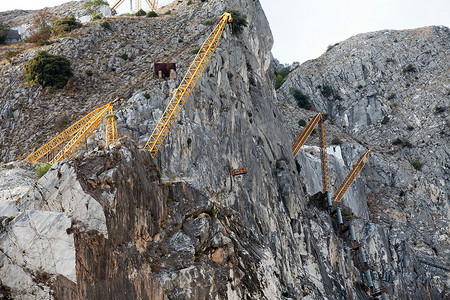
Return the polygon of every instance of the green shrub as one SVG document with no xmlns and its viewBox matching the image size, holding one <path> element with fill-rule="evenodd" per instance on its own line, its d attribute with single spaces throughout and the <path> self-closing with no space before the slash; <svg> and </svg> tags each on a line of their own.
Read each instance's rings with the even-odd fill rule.
<svg viewBox="0 0 450 300">
<path fill-rule="evenodd" d="M 127 53 L 124 53 L 119 56 L 120 57 L 124 60 L 128 60 L 129 57 Z"/>
<path fill-rule="evenodd" d="M 191 145 L 192 141 L 192 140 L 193 139 L 189 138 L 188 137 L 187 142 L 188 147 Z"/>
<path fill-rule="evenodd" d="M 331 45 L 332 44 L 328 45 L 326 52 L 328 52 L 332 49 L 338 45 L 339 45 L 339 43 L 335 43 L 337 44 Z"/>
<path fill-rule="evenodd" d="M 51 86 L 57 88 L 62 88 L 66 85 L 68 80 L 73 76 L 73 72 L 70 61 L 66 57 L 59 55 L 53 55 L 41 50 L 36 52 L 36 54 L 25 66 L 25 71 L 27 75 L 27 80 L 30 82 L 36 83 L 42 86 Z"/>
<path fill-rule="evenodd" d="M 357 89 L 362 89 L 363 87 L 360 83 L 357 87 Z"/>
<path fill-rule="evenodd" d="M 286 78 L 291 71 L 289 66 L 279 71 L 275 71 L 275 81 L 274 85 L 275 89 L 279 89 L 285 81 Z"/>
<path fill-rule="evenodd" d="M 301 127 L 303 127 L 307 124 L 305 120 L 301 119 L 298 121 L 298 125 Z"/>
<path fill-rule="evenodd" d="M 74 16 L 69 16 L 71 17 L 64 17 L 54 22 L 52 29 L 52 33 L 55 35 L 62 35 L 72 31 L 81 27 L 82 27 L 81 23 L 76 20 Z"/>
<path fill-rule="evenodd" d="M 135 13 L 135 16 L 146 16 L 146 12 L 142 9 L 139 10 L 139 11 Z"/>
<path fill-rule="evenodd" d="M 403 147 L 403 148 L 408 147 L 408 148 L 412 148 L 412 144 L 408 141 L 409 140 L 403 139 L 398 138 L 396 139 L 391 143 L 394 145 L 399 145 Z"/>
<path fill-rule="evenodd" d="M 147 99 L 151 98 L 150 97 L 150 93 L 149 95 L 146 91 L 146 94 L 145 92 L 143 96 Z"/>
<path fill-rule="evenodd" d="M 401 197 L 405 196 L 406 193 L 402 190 L 400 190 L 399 195 Z"/>
<path fill-rule="evenodd" d="M 49 169 L 50 169 L 51 165 L 47 163 L 44 163 L 40 164 L 40 165 L 36 167 L 36 172 L 39 177 L 41 177 L 46 174 Z"/>
<path fill-rule="evenodd" d="M 342 143 L 342 142 L 338 137 L 334 137 L 331 142 L 332 145 L 341 145 Z"/>
<path fill-rule="evenodd" d="M 171 15 L 171 10 L 169 10 L 165 12 L 164 15 Z"/>
<path fill-rule="evenodd" d="M 231 24 L 233 34 L 237 34 L 236 35 L 242 32 L 243 28 L 248 26 L 247 17 L 246 15 L 242 14 L 238 11 L 233 9 L 227 9 L 226 12 L 230 13 L 233 19 L 233 21 Z"/>
<path fill-rule="evenodd" d="M 435 109 L 435 113 L 438 114 L 443 113 L 447 110 L 446 109 L 445 107 L 436 106 Z"/>
<path fill-rule="evenodd" d="M 381 124 L 385 125 L 386 124 L 388 123 L 390 119 L 389 118 L 388 116 L 384 116 L 383 120 L 382 118 Z"/>
<path fill-rule="evenodd" d="M 156 17 L 159 15 L 154 11 L 149 11 L 146 15 L 146 17 Z"/>
<path fill-rule="evenodd" d="M 415 130 L 414 129 L 414 127 L 412 126 L 407 126 L 406 130 L 407 129 L 409 131 Z"/>
<path fill-rule="evenodd" d="M 417 71 L 415 67 L 411 64 L 407 65 L 403 70 L 403 73 L 415 73 Z"/>
<path fill-rule="evenodd" d="M 187 5 L 191 5 L 192 4 L 192 0 L 188 0 Z"/>
<path fill-rule="evenodd" d="M 95 20 L 99 20 L 103 18 L 103 16 L 99 14 L 96 15 L 91 18 L 91 21 Z"/>
<path fill-rule="evenodd" d="M 5 42 L 6 38 L 7 35 L 9 30 L 8 26 L 7 26 L 2 23 L 0 23 L 0 44 L 3 44 Z"/>
<path fill-rule="evenodd" d="M 416 159 L 414 161 L 410 162 L 413 167 L 417 170 L 420 171 L 422 169 L 423 165 L 422 161 L 421 163 L 418 157 L 416 157 Z"/>
<path fill-rule="evenodd" d="M 101 26 L 106 29 L 109 30 L 111 29 L 111 24 L 109 22 L 105 21 L 101 23 Z"/>
<path fill-rule="evenodd" d="M 213 20 L 208 20 L 204 22 L 203 21 L 203 25 L 208 26 L 215 25 L 216 22 Z"/>
<path fill-rule="evenodd" d="M 323 96 L 328 98 L 329 97 L 333 95 L 334 95 L 334 93 L 333 89 L 329 86 L 326 85 L 321 88 L 321 92 Z"/>
<path fill-rule="evenodd" d="M 7 53 L 6 51 L 5 58 L 9 61 L 13 58 L 22 53 L 19 51 L 8 51 Z"/>
<path fill-rule="evenodd" d="M 106 1 L 102 0 L 93 0 L 84 3 L 84 8 L 88 10 L 91 17 L 93 19 L 97 16 L 101 14 L 100 9 L 101 6 L 105 5 L 109 5 L 110 4 Z"/>
<path fill-rule="evenodd" d="M 90 69 L 86 69 L 85 72 L 86 75 L 89 76 L 93 76 L 93 71 Z"/>
<path fill-rule="evenodd" d="M 391 93 L 387 98 L 387 100 L 391 100 L 395 98 L 396 96 L 396 94 L 395 93 Z"/>
<path fill-rule="evenodd" d="M 299 107 L 308 110 L 312 108 L 312 106 L 310 102 L 309 103 L 309 98 L 308 96 L 303 94 L 300 90 L 294 88 L 290 88 L 290 92 L 291 92 Z"/>
</svg>

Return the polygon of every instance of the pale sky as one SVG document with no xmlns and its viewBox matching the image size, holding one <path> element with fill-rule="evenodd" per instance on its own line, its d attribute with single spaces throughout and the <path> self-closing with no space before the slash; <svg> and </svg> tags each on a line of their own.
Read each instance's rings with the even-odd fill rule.
<svg viewBox="0 0 450 300">
<path fill-rule="evenodd" d="M 283 63 L 291 63 L 295 61 L 303 62 L 317 57 L 324 53 L 328 45 L 337 43 L 359 33 L 388 29 L 406 29 L 434 25 L 444 25 L 450 28 L 450 0 L 307 0 L 260 0 L 270 24 L 275 41 L 272 54 Z M 0 11 L 16 9 L 37 9 L 54 6 L 67 2 L 67 0 L 18 0 L 12 1 L 0 0 Z M 125 0 L 119 9 L 120 13 L 128 11 L 130 6 L 129 0 Z M 171 0 L 159 0 L 159 4 L 168 4 Z M 145 0 L 141 0 L 146 11 Z M 117 0 L 108 0 L 109 4 Z"/>
</svg>

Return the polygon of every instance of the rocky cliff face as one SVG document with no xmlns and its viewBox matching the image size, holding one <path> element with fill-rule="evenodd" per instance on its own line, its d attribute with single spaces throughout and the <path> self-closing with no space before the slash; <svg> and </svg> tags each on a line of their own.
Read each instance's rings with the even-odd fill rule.
<svg viewBox="0 0 450 300">
<path fill-rule="evenodd" d="M 298 130 L 296 117 L 301 114 L 305 119 L 312 114 L 293 107 L 288 89 L 302 73 L 296 69 L 282 88 L 279 101 L 272 87 L 271 47 L 272 39 L 268 23 L 258 1 L 230 0 L 186 3 L 175 3 L 159 12 L 171 10 L 171 15 L 152 19 L 121 17 L 109 19 L 113 29 L 109 32 L 94 22 L 45 48 L 51 52 L 69 56 L 74 64 L 76 76 L 72 86 L 63 91 L 52 91 L 26 85 L 20 77 L 21 69 L 34 50 L 21 54 L 14 65 L 5 65 L 1 73 L 8 81 L 3 90 L 2 115 L 2 145 L 2 159 L 10 160 L 55 134 L 62 108 L 74 120 L 84 112 L 123 94 L 118 125 L 121 135 L 127 135 L 136 141 L 124 139 L 111 149 L 96 148 L 86 155 L 56 165 L 16 202 L 12 199 L 0 207 L 3 218 L 0 236 L 1 293 L 20 299 L 88 299 L 115 297 L 126 299 L 329 299 L 368 298 L 359 260 L 355 259 L 346 235 L 335 239 L 333 219 L 310 204 L 307 197 L 320 189 L 320 170 L 316 147 L 305 147 L 295 162 L 291 152 L 292 131 Z M 436 255 L 420 259 L 413 247 L 414 238 L 406 236 L 413 231 L 406 223 L 397 231 L 374 212 L 385 207 L 365 201 L 381 186 L 391 187 L 386 162 L 394 161 L 386 153 L 377 152 L 369 166 L 345 200 L 347 218 L 354 214 L 358 237 L 369 245 L 374 279 L 378 288 L 381 279 L 393 298 L 406 299 L 415 296 L 443 299 L 449 294 L 445 269 L 423 269 L 440 263 Z M 151 63 L 172 56 L 179 74 L 184 74 L 193 55 L 189 53 L 199 46 L 209 29 L 207 24 L 218 17 L 227 8 L 234 8 L 248 16 L 249 26 L 238 36 L 226 30 L 214 56 L 153 163 L 146 151 L 136 149 L 146 142 L 174 89 L 182 79 L 162 80 L 151 76 Z M 330 130 L 348 143 L 330 149 L 331 176 L 339 183 L 364 148 L 356 142 L 361 137 L 345 131 L 330 111 Z M 231 169 L 247 167 L 247 175 L 232 177 Z M 127 52 L 132 59 L 124 62 L 117 56 Z M 92 79 L 83 74 L 88 66 L 95 74 Z M 17 169 L 8 179 L 26 173 Z M 34 129 L 22 125 L 33 119 Z M 448 242 L 445 230 L 441 228 L 444 242 Z M 17 237 L 17 230 L 22 230 L 23 241 Z M 37 119 L 44 111 L 48 117 L 41 120 Z M 93 144 L 101 143 L 100 132 Z"/>
<path fill-rule="evenodd" d="M 412 30 L 376 32 L 358 35 L 336 45 L 319 58 L 305 63 L 292 72 L 278 93 L 279 105 L 289 123 L 293 133 L 301 129 L 296 123 L 300 119 L 308 119 L 311 115 L 295 107 L 292 91 L 296 89 L 308 96 L 316 110 L 328 114 L 328 139 L 339 138 L 344 144 L 330 147 L 331 152 L 338 149 L 342 157 L 331 156 L 331 172 L 340 168 L 335 164 L 348 168 L 369 147 L 373 152 L 369 163 L 365 168 L 354 186 L 346 195 L 343 202 L 366 223 L 361 225 L 361 233 L 371 249 L 389 247 L 383 259 L 377 251 L 370 254 L 381 278 L 401 285 L 394 293 L 396 298 L 404 298 L 409 293 L 415 292 L 423 298 L 431 297 L 438 299 L 443 296 L 424 293 L 416 283 L 418 279 L 448 296 L 449 244 L 448 159 L 449 48 L 450 32 L 447 27 L 426 27 Z M 320 182 L 316 171 L 320 162 L 311 159 L 306 151 L 297 158 L 304 169 L 304 181 L 310 194 L 317 192 Z M 345 172 L 337 171 L 336 184 L 340 183 Z M 379 236 L 378 230 L 385 231 Z"/>
</svg>

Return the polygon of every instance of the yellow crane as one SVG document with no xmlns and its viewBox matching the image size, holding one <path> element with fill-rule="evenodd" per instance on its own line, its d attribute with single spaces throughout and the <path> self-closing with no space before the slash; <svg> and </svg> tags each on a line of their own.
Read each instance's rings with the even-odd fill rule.
<svg viewBox="0 0 450 300">
<path fill-rule="evenodd" d="M 351 170 L 348 174 L 335 193 L 332 198 L 332 200 L 336 202 L 340 202 L 345 194 L 361 171 L 362 169 L 368 161 L 369 156 L 371 152 L 370 150 L 367 150 L 357 161 L 353 166 Z"/>
<path fill-rule="evenodd" d="M 146 0 L 147 3 L 151 11 L 156 11 L 156 10 L 158 6 L 158 0 Z M 112 11 L 119 7 L 124 1 L 125 0 L 118 0 L 111 6 L 110 7 L 111 11 Z M 139 11 L 142 7 L 141 2 L 142 4 L 141 0 L 135 0 L 136 11 Z M 129 0 L 131 1 L 133 0 Z"/>
<path fill-rule="evenodd" d="M 328 168 L 327 157 L 326 140 L 324 122 L 323 114 L 320 112 L 316 115 L 312 119 L 297 136 L 292 144 L 292 153 L 295 158 L 302 146 L 303 146 L 307 139 L 311 134 L 314 128 L 318 125 L 319 136 L 320 148 L 321 166 L 322 172 L 322 179 L 323 193 L 326 193 L 329 189 L 329 181 Z"/>
<path fill-rule="evenodd" d="M 180 84 L 177 89 L 173 92 L 173 95 L 169 103 L 147 142 L 145 148 L 149 151 L 152 158 L 155 158 L 161 146 L 178 116 L 181 110 L 186 102 L 208 63 L 215 51 L 227 23 L 231 23 L 233 20 L 230 13 L 226 12 L 220 16 L 220 21 L 204 42 L 201 47 Z"/>
<path fill-rule="evenodd" d="M 120 99 L 116 98 L 115 100 L 101 107 L 94 110 L 72 125 L 50 141 L 28 156 L 25 160 L 30 162 L 34 162 L 38 161 L 64 143 L 66 143 L 63 147 L 52 159 L 48 164 L 54 164 L 54 163 L 72 155 L 82 144 L 87 138 L 102 122 L 106 116 L 107 121 L 106 136 L 106 141 L 107 145 L 113 143 L 117 138 L 117 129 L 116 122 L 117 116 L 114 114 L 112 105 Z"/>
</svg>

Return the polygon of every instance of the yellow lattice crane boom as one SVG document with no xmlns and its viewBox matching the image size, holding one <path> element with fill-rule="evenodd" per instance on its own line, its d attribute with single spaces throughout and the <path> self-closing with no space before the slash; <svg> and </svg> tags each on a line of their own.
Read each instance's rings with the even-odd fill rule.
<svg viewBox="0 0 450 300">
<path fill-rule="evenodd" d="M 369 156 L 371 151 L 369 150 L 363 154 L 357 161 L 353 166 L 351 171 L 349 172 L 344 180 L 338 189 L 335 193 L 332 198 L 332 200 L 336 202 L 340 202 L 347 191 L 361 171 L 364 166 L 368 161 Z"/>
<path fill-rule="evenodd" d="M 158 6 L 158 0 L 146 0 L 147 3 L 151 11 L 156 11 L 156 10 Z M 125 0 L 118 0 L 111 6 L 110 7 L 111 11 L 114 10 L 120 6 Z M 135 0 L 136 11 L 139 11 L 142 7 L 141 0 Z"/>
<path fill-rule="evenodd" d="M 220 18 L 220 22 L 211 33 L 202 45 L 195 58 L 177 89 L 174 91 L 171 99 L 163 114 L 157 124 L 145 146 L 148 150 L 153 159 L 155 157 L 175 121 L 184 105 L 192 92 L 192 91 L 202 74 L 205 68 L 215 51 L 227 23 L 232 23 L 232 17 L 230 13 L 224 13 Z"/>
<path fill-rule="evenodd" d="M 297 154 L 306 141 L 311 134 L 315 126 L 318 125 L 319 132 L 320 150 L 321 161 L 322 177 L 322 184 L 324 193 L 329 190 L 329 184 L 328 167 L 327 160 L 326 139 L 324 123 L 323 115 L 320 111 L 317 115 L 312 118 L 312 119 L 297 136 L 292 144 L 292 151 L 294 158 Z"/>
<path fill-rule="evenodd" d="M 62 144 L 67 141 L 62 150 L 57 153 L 49 163 L 52 164 L 65 158 L 68 157 L 80 147 L 82 143 L 101 123 L 107 115 L 107 129 L 106 131 L 107 135 L 106 139 L 109 146 L 117 137 L 116 114 L 114 116 L 112 104 L 119 100 L 117 97 L 115 100 L 101 107 L 94 110 L 62 132 L 56 137 L 33 153 L 28 156 L 25 160 L 31 162 L 36 162 Z"/>
<path fill-rule="evenodd" d="M 31 162 L 36 162 L 71 137 L 75 134 L 82 128 L 91 121 L 92 118 L 99 112 L 107 107 L 107 105 L 94 110 L 84 117 L 72 125 L 50 141 L 46 144 L 33 153 L 28 156 L 25 160 Z"/>
</svg>

